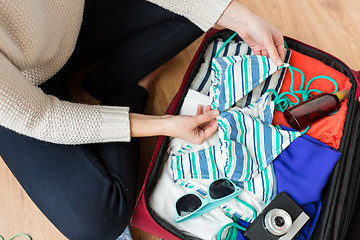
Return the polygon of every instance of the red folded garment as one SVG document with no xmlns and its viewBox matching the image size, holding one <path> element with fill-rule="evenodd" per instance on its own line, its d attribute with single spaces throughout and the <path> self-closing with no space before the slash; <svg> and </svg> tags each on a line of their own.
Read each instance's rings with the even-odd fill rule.
<svg viewBox="0 0 360 240">
<path fill-rule="evenodd" d="M 318 121 L 312 124 L 309 130 L 306 134 L 338 150 L 340 143 L 343 133 L 343 129 L 347 110 L 347 104 L 346 106 L 347 98 L 340 105 L 339 111 L 332 115 L 325 117 Z M 332 78 L 338 83 L 338 90 L 351 87 L 350 80 L 343 74 L 315 59 L 292 50 L 290 62 L 291 66 L 298 68 L 305 74 L 305 86 L 310 79 L 320 75 L 324 75 Z M 324 79 L 319 79 L 310 84 L 309 89 L 315 89 L 330 93 L 334 92 L 335 88 L 334 84 L 328 80 Z M 289 126 L 284 119 L 282 112 L 275 110 L 273 121 L 273 125 L 280 125 Z M 290 91 L 291 79 L 291 75 L 289 70 L 287 70 L 280 93 Z M 293 90 L 297 90 L 300 88 L 301 80 L 300 73 L 294 71 L 295 76 L 295 81 Z M 293 101 L 295 100 L 291 97 L 288 97 Z"/>
</svg>

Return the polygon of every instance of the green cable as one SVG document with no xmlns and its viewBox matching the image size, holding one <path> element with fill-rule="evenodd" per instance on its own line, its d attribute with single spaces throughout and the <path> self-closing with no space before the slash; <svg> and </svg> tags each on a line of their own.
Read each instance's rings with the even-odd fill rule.
<svg viewBox="0 0 360 240">
<path fill-rule="evenodd" d="M 271 89 L 269 91 L 274 93 L 275 95 L 275 105 L 278 111 L 284 112 L 288 107 L 292 107 L 300 102 L 300 100 L 296 95 L 296 94 L 300 94 L 302 96 L 302 100 L 305 101 L 310 97 L 312 92 L 314 92 L 321 93 L 322 91 L 315 89 L 309 89 L 310 86 L 313 81 L 320 79 L 325 79 L 330 81 L 334 84 L 335 88 L 334 93 L 338 91 L 338 85 L 336 81 L 330 77 L 322 75 L 311 78 L 304 88 L 305 80 L 305 74 L 299 69 L 295 67 L 291 66 L 288 67 L 291 75 L 291 79 L 290 92 L 284 92 L 280 94 Z M 299 90 L 295 91 L 294 90 L 294 82 L 295 84 L 294 75 L 294 71 L 297 71 L 301 76 L 301 81 Z M 296 100 L 296 102 L 291 102 L 291 100 L 285 95 L 290 95 L 294 97 Z M 286 49 L 288 49 L 288 45 L 284 40 L 284 45 Z"/>
<path fill-rule="evenodd" d="M 289 68 L 291 75 L 291 79 L 290 92 L 284 92 L 280 94 L 277 94 L 276 90 L 270 89 L 267 91 L 271 92 L 275 94 L 275 103 L 277 110 L 283 112 L 288 108 L 286 107 L 291 107 L 299 103 L 300 99 L 294 94 L 299 94 L 302 96 L 302 100 L 305 101 L 310 97 L 312 92 L 314 92 L 321 93 L 322 91 L 315 89 L 309 89 L 310 86 L 313 81 L 320 79 L 325 79 L 330 81 L 334 84 L 335 88 L 334 93 L 338 91 L 338 85 L 335 80 L 330 77 L 326 76 L 317 76 L 311 79 L 310 80 L 304 88 L 305 76 L 301 70 L 291 66 L 287 67 Z M 301 84 L 299 90 L 294 91 L 294 70 L 300 73 L 301 75 Z M 293 102 L 285 95 L 290 95 L 294 97 L 297 101 Z"/>
<path fill-rule="evenodd" d="M 237 229 L 242 230 L 240 231 L 245 231 L 246 229 L 246 228 L 234 222 L 232 222 L 223 226 L 220 230 L 217 237 L 218 240 L 221 240 L 221 236 L 223 232 L 226 228 L 231 227 L 229 231 L 225 240 L 229 240 L 234 239 L 233 237 L 237 235 Z M 236 237 L 235 238 L 236 240 Z"/>
<path fill-rule="evenodd" d="M 241 200 L 236 197 L 235 198 L 236 200 L 247 207 L 252 211 L 253 215 L 253 219 L 254 221 L 257 216 L 256 209 L 254 207 L 247 203 Z"/>
<path fill-rule="evenodd" d="M 9 240 L 12 240 L 19 236 L 23 236 L 27 237 L 28 240 L 32 240 L 30 236 L 26 234 L 20 233 L 21 234 L 17 234 L 10 238 Z"/>
<path fill-rule="evenodd" d="M 334 93 L 338 91 L 338 85 L 336 81 L 332 78 L 327 76 L 322 75 L 311 78 L 304 88 L 305 76 L 303 72 L 299 69 L 290 65 L 288 68 L 290 72 L 291 76 L 290 92 L 285 92 L 278 94 L 274 89 L 269 89 L 268 92 L 272 92 L 275 96 L 274 103 L 277 110 L 283 113 L 287 108 L 292 107 L 300 103 L 300 98 L 296 94 L 301 95 L 302 101 L 306 101 L 310 96 L 311 98 L 313 92 L 321 93 L 322 91 L 315 89 L 309 89 L 311 84 L 316 80 L 324 79 L 332 82 L 335 87 Z M 299 89 L 295 91 L 294 88 L 294 71 L 300 73 L 301 77 L 301 81 Z M 309 125 L 306 129 L 301 132 L 302 135 L 306 133 L 310 127 Z M 292 96 L 295 100 L 293 103 L 288 96 Z"/>
<path fill-rule="evenodd" d="M 300 135 L 304 135 L 310 128 L 310 125 L 308 126 L 304 129 L 304 130 L 300 132 L 302 134 Z"/>
<path fill-rule="evenodd" d="M 216 53 L 214 57 L 217 58 L 220 53 L 225 46 L 237 35 L 236 31 L 231 37 L 226 40 Z"/>
<path fill-rule="evenodd" d="M 230 227 L 230 228 L 225 239 L 225 240 L 229 240 L 236 239 L 237 233 L 238 233 L 238 229 L 244 231 L 246 230 L 246 228 L 238 224 L 238 218 L 234 216 L 233 215 L 232 219 L 234 222 L 224 225 L 220 230 L 218 234 L 218 240 L 221 240 L 221 236 L 223 232 L 226 228 Z M 252 211 L 253 215 L 253 221 L 257 217 L 256 210 L 254 207 L 247 203 L 235 197 L 236 200 L 240 203 L 247 207 Z M 225 212 L 225 215 L 231 218 L 231 216 L 229 213 Z"/>
<path fill-rule="evenodd" d="M 288 46 L 286 42 L 284 40 L 284 46 L 287 50 L 288 48 Z"/>
<path fill-rule="evenodd" d="M 233 239 L 233 235 L 234 237 L 236 233 L 237 236 L 237 228 L 235 227 L 230 227 L 230 228 L 227 235 L 226 236 L 225 240 L 229 240 Z"/>
<path fill-rule="evenodd" d="M 23 236 L 27 237 L 28 240 L 32 240 L 30 236 L 26 234 L 20 233 L 21 234 L 17 234 L 11 237 L 9 240 L 12 240 L 16 238 L 16 237 Z M 0 235 L 0 240 L 4 240 L 5 239 L 1 236 Z"/>
</svg>

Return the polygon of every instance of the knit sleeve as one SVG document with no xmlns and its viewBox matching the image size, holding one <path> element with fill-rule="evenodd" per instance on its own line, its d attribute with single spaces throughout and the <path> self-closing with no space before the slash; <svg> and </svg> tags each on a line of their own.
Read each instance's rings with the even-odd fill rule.
<svg viewBox="0 0 360 240">
<path fill-rule="evenodd" d="M 224 11 L 232 0 L 146 0 L 171 11 L 187 18 L 193 22 L 198 26 L 204 31 L 206 31 L 210 28 L 213 27 Z"/>
<path fill-rule="evenodd" d="M 117 141 L 130 141 L 130 133 L 128 108 L 123 107 L 95 106 L 72 103 L 60 100 L 53 96 L 44 94 L 41 89 L 37 87 L 27 80 L 21 72 L 0 52 L 0 125 L 24 135 L 41 140 L 59 144 L 78 144 Z"/>
</svg>

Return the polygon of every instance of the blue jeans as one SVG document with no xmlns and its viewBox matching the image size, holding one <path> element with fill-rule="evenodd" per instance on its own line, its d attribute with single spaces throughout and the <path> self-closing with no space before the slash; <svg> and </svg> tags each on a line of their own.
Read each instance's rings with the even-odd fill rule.
<svg viewBox="0 0 360 240">
<path fill-rule="evenodd" d="M 45 142 L 18 134 L 0 126 L 0 155 L 29 196 L 50 221 L 69 239 L 89 239 L 114 240 L 121 234 L 129 222 L 136 199 L 139 158 L 139 139 L 134 138 L 128 143 L 112 143 L 77 145 L 62 145 Z M 75 71 L 98 63 L 94 70 L 85 77 L 84 86 L 88 92 L 108 105 L 119 106 L 129 106 L 132 112 L 143 113 L 148 93 L 144 88 L 137 86 L 137 81 L 159 67 L 178 53 L 202 34 L 201 30 L 186 19 L 143 0 L 122 1 L 112 0 L 101 1 L 87 0 L 85 5 L 83 22 L 75 51 L 66 64 L 55 76 L 41 86 L 44 92 L 54 95 L 63 100 L 69 100 L 65 80 L 67 75 Z"/>
</svg>

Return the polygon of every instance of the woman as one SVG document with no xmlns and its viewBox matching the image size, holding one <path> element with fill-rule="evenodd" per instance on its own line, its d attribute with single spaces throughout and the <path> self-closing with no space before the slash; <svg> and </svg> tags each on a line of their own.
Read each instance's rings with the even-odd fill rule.
<svg viewBox="0 0 360 240">
<path fill-rule="evenodd" d="M 150 0 L 117 1 L 113 0 L 60 1 L 42 0 L 27 1 L 13 0 L 0 0 L 0 155 L 31 198 L 56 227 L 69 239 L 114 239 L 119 236 L 128 223 L 135 203 L 139 145 L 137 137 L 163 135 L 175 137 L 200 144 L 215 132 L 217 127 L 215 118 L 219 114 L 217 110 L 208 111 L 197 116 L 151 116 L 143 115 L 147 94 L 147 88 L 159 67 L 178 53 L 216 23 L 237 32 L 257 54 L 269 56 L 277 65 L 281 65 L 284 54 L 283 39 L 281 34 L 236 1 L 224 0 Z M 92 66 L 92 70 L 83 80 L 83 90 L 78 94 L 69 94 L 65 83 L 69 76 L 77 71 Z M 81 102 L 92 102 L 98 105 L 81 104 Z"/>
</svg>

